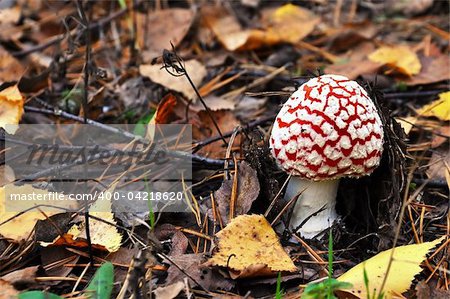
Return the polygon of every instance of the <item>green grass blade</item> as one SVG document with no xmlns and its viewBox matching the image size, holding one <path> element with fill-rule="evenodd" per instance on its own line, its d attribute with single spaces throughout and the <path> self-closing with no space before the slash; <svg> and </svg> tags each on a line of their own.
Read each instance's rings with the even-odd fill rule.
<svg viewBox="0 0 450 299">
<path fill-rule="evenodd" d="M 86 289 L 84 294 L 87 298 L 96 299 L 110 299 L 113 287 L 114 277 L 114 271 L 112 263 L 106 262 L 97 270 L 92 280 Z"/>
</svg>

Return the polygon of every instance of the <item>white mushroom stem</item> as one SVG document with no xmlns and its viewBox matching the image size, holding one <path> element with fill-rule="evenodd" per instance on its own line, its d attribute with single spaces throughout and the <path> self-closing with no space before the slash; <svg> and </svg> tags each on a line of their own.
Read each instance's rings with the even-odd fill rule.
<svg viewBox="0 0 450 299">
<path fill-rule="evenodd" d="M 338 217 L 335 210 L 337 189 L 339 184 L 339 180 L 310 181 L 302 179 L 293 175 L 290 179 L 285 192 L 285 199 L 290 200 L 300 193 L 301 193 L 294 206 L 289 226 L 292 230 L 298 227 L 306 219 L 310 217 L 298 231 L 303 238 L 310 239 L 330 227 Z M 314 215 L 318 211 L 322 208 L 324 206 L 324 210 Z"/>
</svg>

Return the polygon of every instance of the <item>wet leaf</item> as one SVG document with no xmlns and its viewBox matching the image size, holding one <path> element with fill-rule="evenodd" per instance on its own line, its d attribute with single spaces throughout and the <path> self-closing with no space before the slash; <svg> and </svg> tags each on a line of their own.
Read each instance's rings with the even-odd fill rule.
<svg viewBox="0 0 450 299">
<path fill-rule="evenodd" d="M 242 215 L 235 218 L 223 229 L 216 236 L 218 240 L 217 246 L 217 250 L 205 265 L 212 266 L 219 266 L 228 268 L 232 278 L 254 277 L 260 276 L 275 275 L 279 272 L 295 272 L 297 269 L 292 261 L 281 245 L 275 232 L 265 218 L 261 215 Z"/>
<path fill-rule="evenodd" d="M 439 118 L 441 120 L 445 121 L 449 121 L 450 119 L 450 91 L 449 91 L 439 94 L 439 99 L 425 106 L 419 110 L 418 109 L 418 114 L 423 115 L 421 116 L 435 117 Z"/>
<path fill-rule="evenodd" d="M 408 245 L 396 247 L 394 253 L 390 271 L 383 291 L 386 299 L 390 299 L 396 294 L 401 294 L 409 289 L 416 275 L 422 271 L 420 264 L 425 260 L 426 256 L 433 248 L 444 240 L 444 236 L 436 240 L 419 244 Z M 367 260 L 357 265 L 339 277 L 338 281 L 351 283 L 353 287 L 349 292 L 353 295 L 364 299 L 368 297 L 366 286 L 364 280 L 364 270 L 367 274 L 370 293 L 374 291 L 378 294 L 380 290 L 383 280 L 386 274 L 386 269 L 389 263 L 392 249 L 382 252 Z"/>
<path fill-rule="evenodd" d="M 14 134 L 17 129 L 17 125 L 22 117 L 23 111 L 24 99 L 19 90 L 17 85 L 15 85 L 0 91 L 0 128 L 4 128 L 9 134 Z"/>
<path fill-rule="evenodd" d="M 411 76 L 419 73 L 421 69 L 421 64 L 415 52 L 412 51 L 409 47 L 405 46 L 396 46 L 392 47 L 384 46 L 379 48 L 368 56 L 371 61 L 379 63 L 382 63 L 394 68 L 400 72 L 408 76 Z"/>
<path fill-rule="evenodd" d="M 156 65 L 147 64 L 139 66 L 139 70 L 142 76 L 148 77 L 154 82 L 163 86 L 169 90 L 171 90 L 179 92 L 186 96 L 189 99 L 196 99 L 197 97 L 193 89 L 188 80 L 185 76 L 175 77 L 168 73 L 164 68 L 162 70 L 161 65 L 155 64 Z M 196 60 L 189 60 L 184 62 L 184 66 L 191 79 L 196 87 L 199 88 L 201 83 L 203 79 L 207 73 L 206 69 L 203 64 Z"/>
</svg>

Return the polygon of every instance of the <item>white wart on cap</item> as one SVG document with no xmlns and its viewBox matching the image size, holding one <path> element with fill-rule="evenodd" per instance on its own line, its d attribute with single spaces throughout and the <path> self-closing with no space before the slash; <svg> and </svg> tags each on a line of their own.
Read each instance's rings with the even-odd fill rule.
<svg viewBox="0 0 450 299">
<path fill-rule="evenodd" d="M 374 104 L 366 92 L 358 83 L 343 76 L 335 75 L 325 75 L 312 79 L 299 87 L 282 107 L 275 121 L 270 139 L 270 145 L 272 153 L 281 168 L 293 175 L 312 180 L 338 179 L 345 176 L 354 177 L 359 177 L 370 174 L 378 166 L 383 148 L 383 130 L 381 121 Z"/>
</svg>

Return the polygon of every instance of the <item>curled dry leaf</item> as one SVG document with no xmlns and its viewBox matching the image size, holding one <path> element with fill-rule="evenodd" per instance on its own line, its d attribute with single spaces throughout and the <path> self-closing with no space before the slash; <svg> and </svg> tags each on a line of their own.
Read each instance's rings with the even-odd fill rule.
<svg viewBox="0 0 450 299">
<path fill-rule="evenodd" d="M 389 263 L 392 250 L 394 250 L 393 258 L 390 270 L 384 288 L 385 299 L 393 298 L 395 294 L 401 294 L 409 289 L 416 275 L 422 271 L 420 264 L 425 260 L 426 256 L 432 249 L 443 241 L 444 236 L 431 242 L 396 247 L 395 249 L 386 250 L 363 262 L 357 265 L 339 277 L 338 281 L 351 283 L 353 286 L 351 290 L 342 290 L 342 292 L 351 294 L 359 298 L 368 298 L 367 289 L 364 280 L 364 271 L 366 271 L 369 282 L 368 288 L 371 292 L 379 293 L 381 286 L 386 275 L 386 270 Z"/>
<path fill-rule="evenodd" d="M 4 128 L 9 134 L 14 134 L 17 129 L 17 125 L 22 117 L 23 111 L 24 99 L 19 90 L 17 85 L 15 85 L 0 91 L 0 128 Z"/>
<path fill-rule="evenodd" d="M 258 196 L 260 191 L 260 187 L 256 171 L 250 167 L 249 163 L 242 161 L 239 165 L 237 179 L 238 180 L 237 195 L 234 211 L 234 216 L 242 215 L 247 213 Z M 230 203 L 233 185 L 233 179 L 231 179 L 223 182 L 221 187 L 214 192 L 214 199 L 217 205 L 223 224 L 227 224 L 229 221 L 229 217 Z M 210 219 L 212 214 L 211 212 Z"/>
<path fill-rule="evenodd" d="M 223 44 L 226 49 L 231 51 L 256 49 L 260 47 L 273 45 L 285 42 L 290 43 L 296 43 L 312 32 L 315 26 L 319 23 L 320 19 L 311 12 L 298 6 L 290 4 L 287 4 L 275 10 L 269 9 L 262 12 L 263 16 L 261 21 L 262 29 L 243 29 L 236 19 L 232 15 L 228 15 L 224 10 L 213 7 L 208 7 L 202 10 L 204 20 L 207 25 L 214 33 L 219 41 Z"/>
<path fill-rule="evenodd" d="M 232 278 L 239 278 L 276 275 L 279 272 L 295 272 L 297 269 L 292 261 L 281 245 L 276 234 L 266 219 L 261 215 L 242 215 L 235 218 L 222 230 L 216 235 L 217 239 L 217 249 L 212 258 L 208 260 L 205 265 L 212 266 L 220 266 L 228 269 Z"/>
<path fill-rule="evenodd" d="M 152 81 L 165 87 L 165 88 L 179 92 L 186 96 L 189 99 L 196 99 L 196 95 L 193 89 L 188 80 L 185 76 L 175 77 L 170 74 L 159 64 L 152 65 L 150 64 L 144 64 L 139 67 L 140 74 L 143 76 L 149 77 Z M 203 79 L 207 73 L 206 69 L 203 64 L 196 60 L 189 60 L 184 62 L 184 66 L 192 81 L 198 89 Z"/>
<path fill-rule="evenodd" d="M 395 47 L 384 46 L 379 48 L 367 57 L 373 62 L 385 64 L 408 76 L 411 76 L 419 73 L 421 69 L 421 65 L 420 61 L 415 52 L 408 47 L 403 45 L 401 46 L 393 46 Z"/>
<path fill-rule="evenodd" d="M 14 271 L 8 274 L 1 277 L 0 276 L 0 280 L 2 280 L 8 282 L 13 285 L 32 285 L 36 283 L 36 274 L 38 270 L 39 266 L 32 266 L 30 267 L 29 267 Z"/>
<path fill-rule="evenodd" d="M 443 93 L 439 94 L 439 99 L 423 107 L 423 108 L 419 109 L 418 113 L 422 116 L 435 117 L 441 120 L 446 121 L 450 121 L 450 91 L 448 91 Z"/>
</svg>

